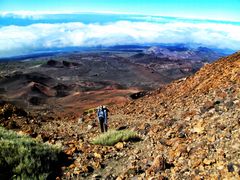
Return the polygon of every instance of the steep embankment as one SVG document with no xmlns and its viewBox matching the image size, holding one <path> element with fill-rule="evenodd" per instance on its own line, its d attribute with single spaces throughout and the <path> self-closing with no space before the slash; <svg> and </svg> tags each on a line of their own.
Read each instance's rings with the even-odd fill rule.
<svg viewBox="0 0 240 180">
<path fill-rule="evenodd" d="M 123 110 L 123 114 L 128 114 L 129 118 L 132 117 L 130 123 L 132 127 L 146 135 L 150 142 L 145 142 L 150 145 L 144 147 L 141 154 L 152 152 L 148 158 L 159 155 L 165 159 L 161 161 L 157 158 L 161 162 L 154 165 L 146 171 L 149 176 L 164 176 L 173 179 L 193 178 L 200 179 L 201 177 L 218 179 L 216 178 L 222 178 L 239 177 L 240 169 L 240 156 L 239 152 L 240 146 L 240 134 L 239 130 L 240 124 L 240 53 L 236 53 L 228 57 L 223 58 L 212 64 L 206 65 L 198 72 L 193 76 L 172 83 L 164 88 L 150 94 L 146 97 L 131 103 Z M 165 167 L 170 163 L 171 167 Z M 166 162 L 165 166 L 160 166 Z M 158 165 L 158 168 L 153 167 Z"/>
</svg>

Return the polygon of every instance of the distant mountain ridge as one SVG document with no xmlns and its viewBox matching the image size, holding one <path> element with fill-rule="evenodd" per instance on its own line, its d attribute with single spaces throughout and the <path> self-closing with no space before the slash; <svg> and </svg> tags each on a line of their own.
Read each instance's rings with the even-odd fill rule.
<svg viewBox="0 0 240 180">
<path fill-rule="evenodd" d="M 187 60 L 185 59 L 194 60 L 201 60 L 210 61 L 210 62 L 224 56 L 224 53 L 219 53 L 209 48 L 205 47 L 189 48 L 185 46 L 181 45 L 179 46 L 175 45 L 177 46 L 154 46 L 149 48 L 144 51 L 146 54 L 155 55 L 156 57 L 163 58 L 167 58 L 171 60 Z"/>
<path fill-rule="evenodd" d="M 52 56 L 60 54 L 71 53 L 106 52 L 112 51 L 119 52 L 132 52 L 141 53 L 149 55 L 154 55 L 160 58 L 168 58 L 173 60 L 180 59 L 205 60 L 203 59 L 212 61 L 217 59 L 220 57 L 228 55 L 234 53 L 234 51 L 227 49 L 222 49 L 210 48 L 206 47 L 196 44 L 197 45 L 181 44 L 155 44 L 137 45 L 131 44 L 129 45 L 123 45 L 107 46 L 85 47 L 76 47 L 58 48 L 46 49 L 42 51 L 37 51 L 34 53 L 15 56 L 5 57 L 0 57 L 0 61 L 16 61 L 28 59 Z"/>
</svg>

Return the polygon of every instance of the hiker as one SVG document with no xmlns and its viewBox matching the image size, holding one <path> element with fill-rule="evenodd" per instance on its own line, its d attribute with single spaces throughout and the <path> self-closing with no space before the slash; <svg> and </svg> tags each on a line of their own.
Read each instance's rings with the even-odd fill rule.
<svg viewBox="0 0 240 180">
<path fill-rule="evenodd" d="M 105 107 L 107 106 L 100 106 L 97 111 L 98 120 L 100 125 L 101 130 L 102 134 L 103 132 L 107 132 L 108 127 L 107 123 L 108 113 L 109 110 Z"/>
</svg>

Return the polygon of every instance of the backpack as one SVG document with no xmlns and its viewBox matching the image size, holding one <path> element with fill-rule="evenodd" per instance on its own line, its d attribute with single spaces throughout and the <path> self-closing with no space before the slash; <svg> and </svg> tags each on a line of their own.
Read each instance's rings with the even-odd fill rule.
<svg viewBox="0 0 240 180">
<path fill-rule="evenodd" d="M 104 117 L 104 108 L 103 110 L 102 108 L 98 110 L 98 117 Z"/>
</svg>

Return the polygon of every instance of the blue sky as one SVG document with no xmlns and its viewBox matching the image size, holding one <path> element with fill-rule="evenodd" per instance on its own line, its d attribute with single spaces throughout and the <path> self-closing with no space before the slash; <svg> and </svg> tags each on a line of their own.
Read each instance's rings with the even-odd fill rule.
<svg viewBox="0 0 240 180">
<path fill-rule="evenodd" d="M 183 17 L 200 18 L 215 19 L 236 20 L 240 21 L 240 0 L 0 0 L 0 11 L 54 11 L 71 11 L 86 12 L 107 11 L 116 12 L 137 13 L 153 15 L 157 14 L 159 15 L 168 16 Z"/>
</svg>

